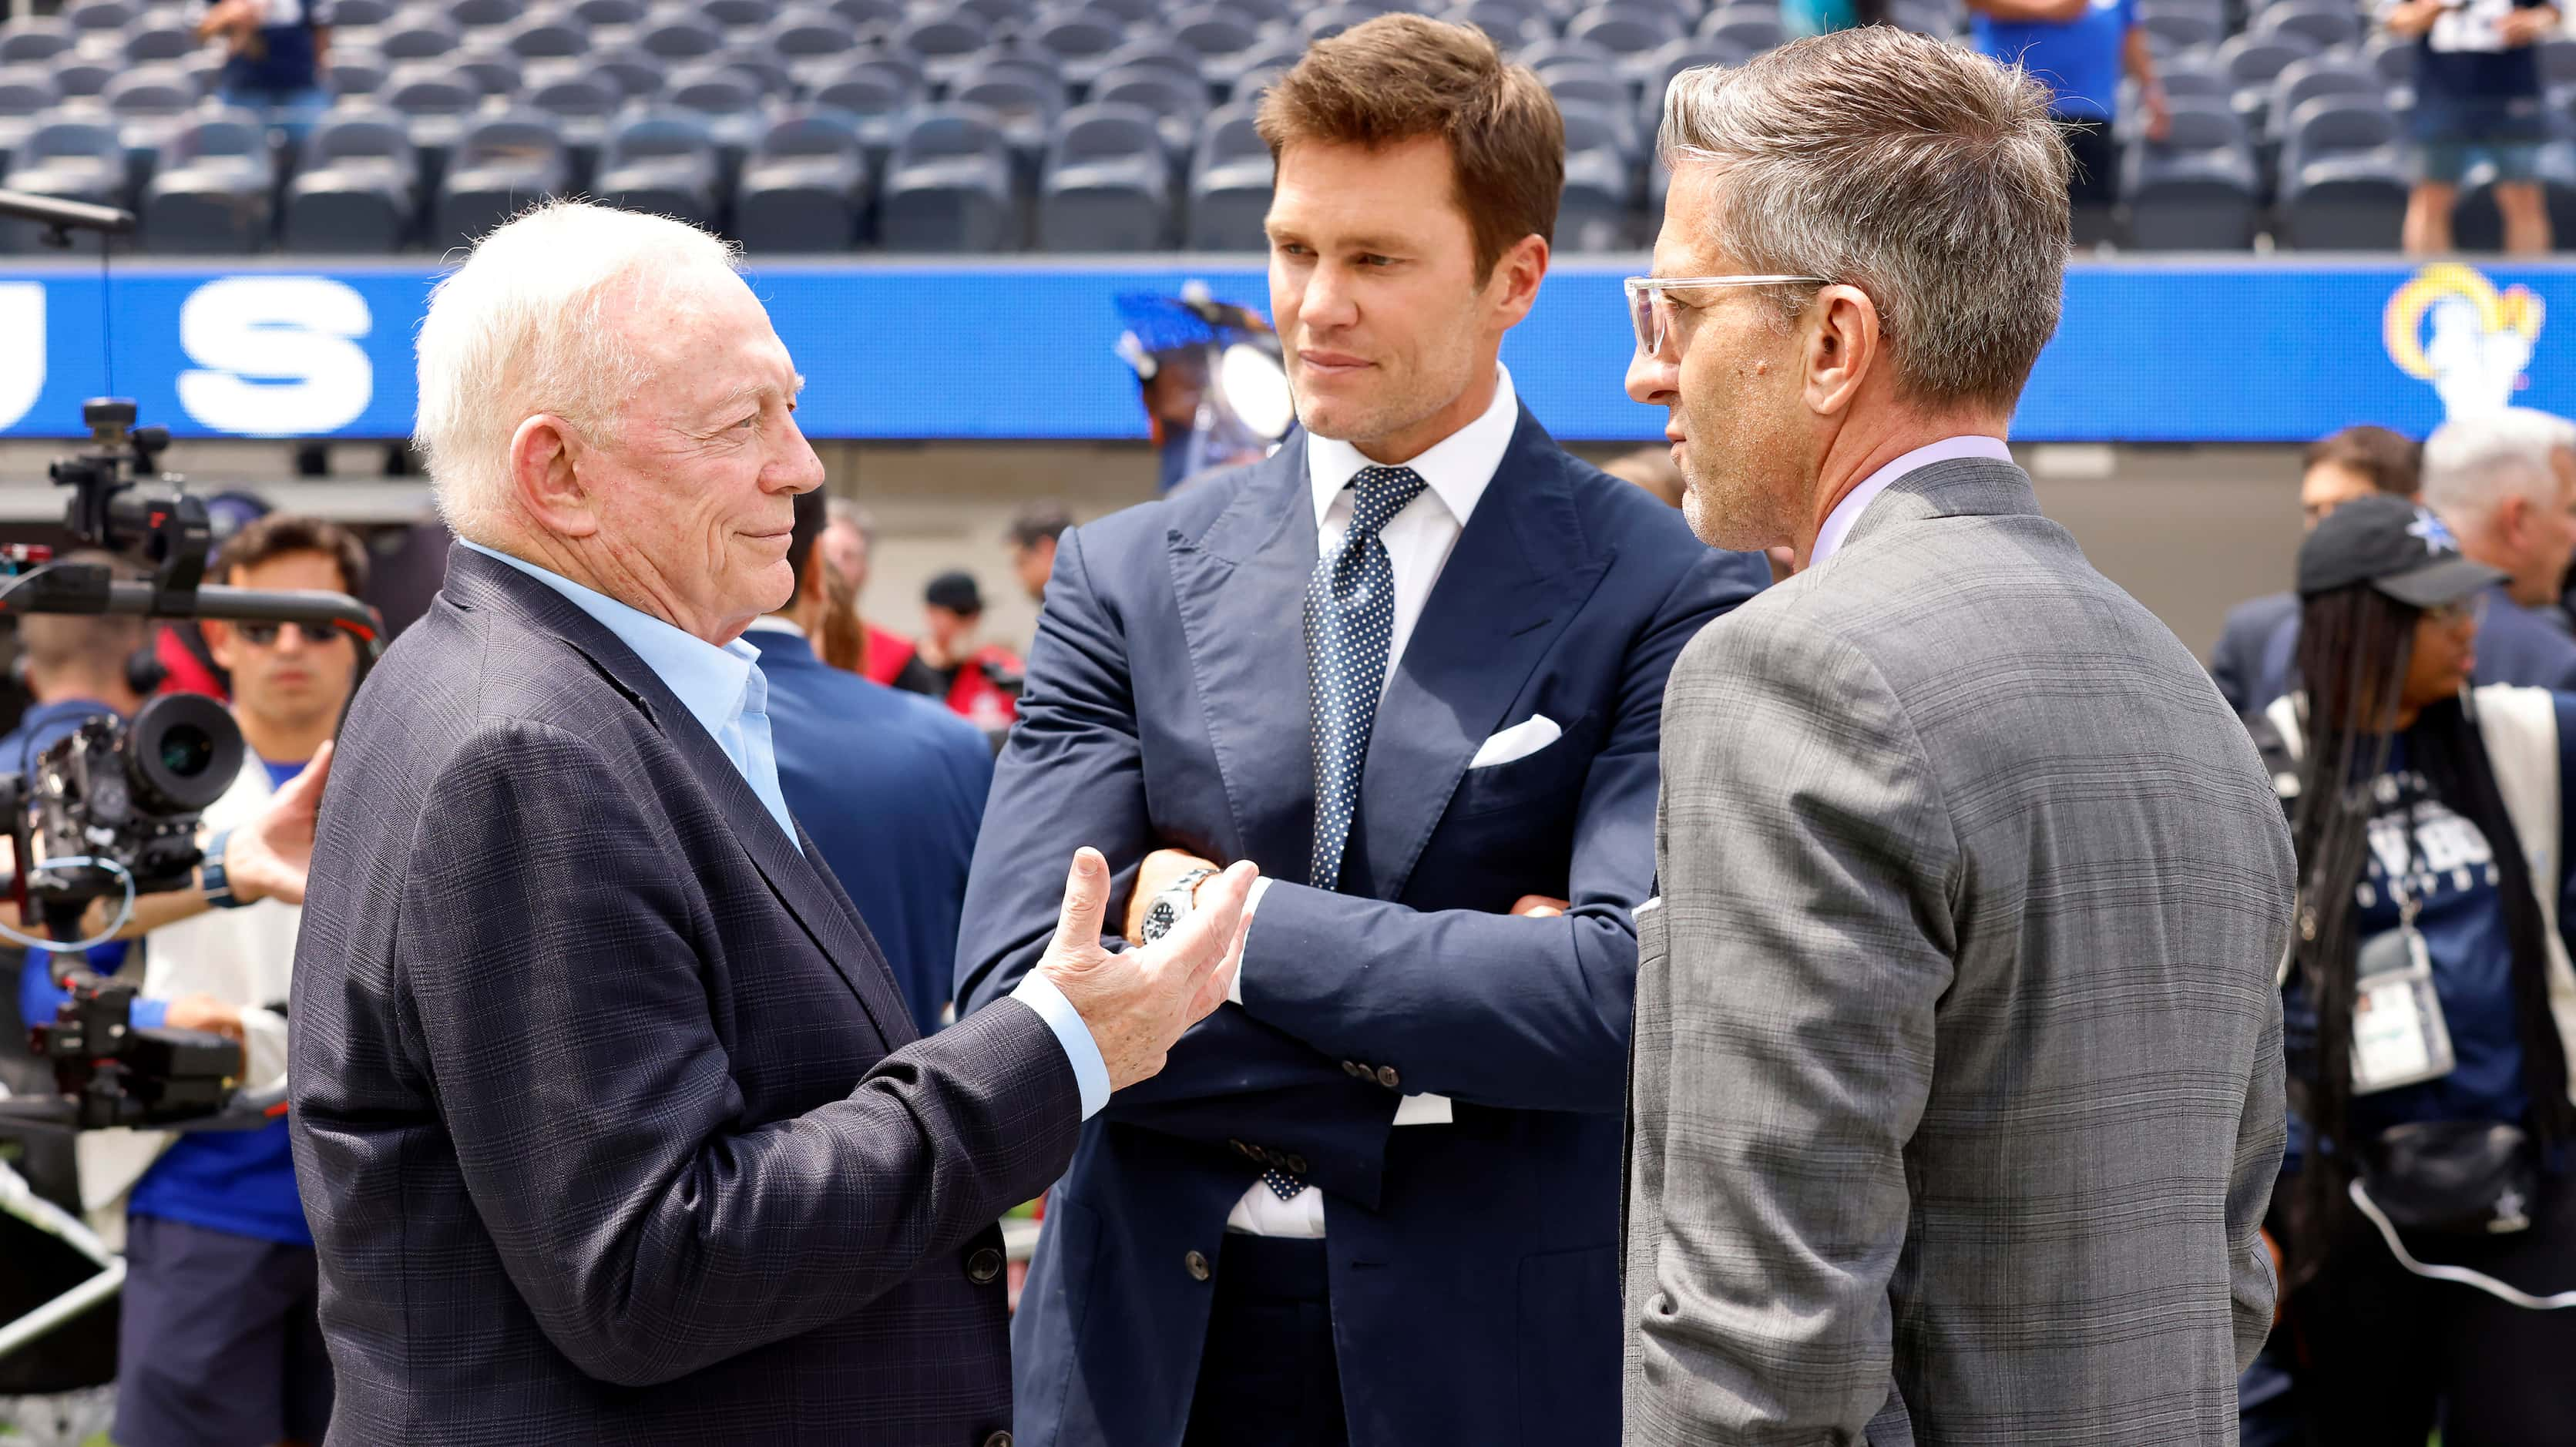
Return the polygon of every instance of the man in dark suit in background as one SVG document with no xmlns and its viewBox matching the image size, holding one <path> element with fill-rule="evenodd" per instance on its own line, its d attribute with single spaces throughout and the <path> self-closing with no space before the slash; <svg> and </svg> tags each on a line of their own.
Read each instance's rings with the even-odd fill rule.
<svg viewBox="0 0 2576 1447">
<path fill-rule="evenodd" d="M 1166 1074 L 1092 1123 L 1051 1211 L 1015 1327 L 1019 1439 L 1043 1447 L 1477 1443 L 1604 1447 L 1618 1439 L 1617 1177 L 1637 903 L 1650 892 L 1659 701 L 1681 644 L 1762 584 L 1760 562 L 1699 547 L 1673 510 L 1563 453 L 1518 402 L 1497 351 L 1540 287 L 1562 182 L 1562 121 L 1544 88 L 1474 29 L 1387 15 L 1319 44 L 1265 98 L 1260 126 L 1280 162 L 1269 228 L 1272 300 L 1304 431 L 1271 458 L 1063 535 L 1022 700 L 979 845 L 959 954 L 966 1015 L 1009 992 L 1043 947 L 1054 905 L 1024 875 L 1077 840 L 1097 840 L 1119 868 L 1128 939 L 1149 939 L 1209 904 L 1204 869 L 1249 858 L 1271 878 L 1250 929 L 1238 997 L 1178 1046 Z"/>
<path fill-rule="evenodd" d="M 2338 506 L 2355 498 L 2385 493 L 2413 499 L 2419 490 L 2422 450 L 2418 443 L 2385 427 L 2365 425 L 2344 428 L 2311 444 L 2304 451 L 2300 491 L 2304 529 L 2311 530 Z M 2260 696 L 2266 652 L 2276 632 L 2295 625 L 2300 605 L 2295 593 L 2283 591 L 2251 599 L 2230 610 L 2209 660 L 2209 670 L 2223 697 L 2240 716 L 2268 704 L 2271 698 Z"/>
<path fill-rule="evenodd" d="M 500 227 L 438 288 L 420 332 L 420 438 L 458 547 L 437 605 L 391 648 L 354 703 L 324 806 L 293 986 L 292 1142 L 322 1275 L 321 1316 L 338 1383 L 332 1444 L 809 1442 L 1009 1447 L 1004 1265 L 995 1218 L 1062 1173 L 1080 1125 L 1117 1088 L 1153 1073 L 1180 1031 L 1223 999 L 1250 869 L 1225 879 L 1209 915 L 1147 950 L 1111 956 L 1098 942 L 1109 873 L 1097 852 L 1076 853 L 1058 928 L 1027 990 L 923 1041 L 867 928 L 784 803 L 757 651 L 738 636 L 792 593 L 793 498 L 823 478 L 791 415 L 801 379 L 721 241 L 675 221 L 582 204 L 552 204 Z"/>
<path fill-rule="evenodd" d="M 820 539 L 828 522 L 825 495 L 819 490 L 798 495 L 788 560 L 798 588 L 785 607 L 753 622 L 746 631 L 770 685 L 770 712 L 784 798 L 850 896 L 897 976 L 914 1020 L 924 1036 L 940 1029 L 950 998 L 959 919 L 975 842 L 992 776 L 992 751 L 979 730 L 931 699 L 889 688 L 820 661 L 812 645 L 830 605 Z"/>
</svg>

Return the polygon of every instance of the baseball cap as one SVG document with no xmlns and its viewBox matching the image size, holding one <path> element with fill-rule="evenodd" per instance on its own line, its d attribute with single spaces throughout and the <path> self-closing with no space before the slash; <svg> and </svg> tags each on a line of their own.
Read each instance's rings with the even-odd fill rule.
<svg viewBox="0 0 2576 1447">
<path fill-rule="evenodd" d="M 978 586 L 972 575 L 963 571 L 951 571 L 935 576 L 925 588 L 924 601 L 928 604 L 944 608 L 961 615 L 977 615 L 984 609 Z"/>
<path fill-rule="evenodd" d="M 2372 495 L 2346 502 L 2324 519 L 2305 539 L 2297 556 L 2297 590 L 2304 598 L 2365 582 L 2392 599 L 2420 608 L 2436 607 L 2467 597 L 2503 580 L 2504 573 L 2464 557 L 2450 531 L 2432 512 L 2406 499 L 2390 495 Z"/>
</svg>

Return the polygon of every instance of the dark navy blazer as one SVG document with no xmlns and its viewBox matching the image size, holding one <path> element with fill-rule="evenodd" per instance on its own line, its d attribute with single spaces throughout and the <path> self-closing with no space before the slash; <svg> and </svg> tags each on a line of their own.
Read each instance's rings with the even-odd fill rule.
<svg viewBox="0 0 2576 1447">
<path fill-rule="evenodd" d="M 1011 1000 L 923 1041 L 860 917 L 805 839 L 791 842 L 705 728 L 620 639 L 547 584 L 463 547 L 431 612 L 396 641 L 355 699 L 323 801 L 293 983 L 292 1136 L 297 1173 L 321 1260 L 320 1316 L 336 1375 L 332 1445 L 700 1444 L 733 1441 L 979 1447 L 1009 1419 L 1005 1283 L 996 1218 L 1059 1175 L 1077 1138 L 1079 1094 L 1063 1048 L 1038 1014 Z"/>
<path fill-rule="evenodd" d="M 793 634 L 758 630 L 745 638 L 760 651 L 782 793 L 792 813 L 850 895 L 893 969 L 920 1032 L 936 1032 L 951 996 L 954 954 L 966 880 L 993 770 L 993 753 L 982 732 L 934 700 L 889 688 L 818 660 L 808 640 Z"/>
<path fill-rule="evenodd" d="M 1013 1331 L 1021 1447 L 1176 1447 L 1184 1430 L 1214 1286 L 1225 1271 L 1225 1219 L 1269 1154 L 1325 1190 L 1331 1309 L 1353 1447 L 1459 1443 L 1607 1447 L 1619 1438 L 1618 1216 L 1626 1062 L 1637 945 L 1630 911 L 1652 887 L 1661 695 L 1681 645 L 1768 579 L 1759 559 L 1704 549 L 1671 508 L 1565 454 L 1524 411 L 1508 451 L 1445 563 L 1377 714 L 1339 894 L 1305 885 L 1314 813 L 1303 595 L 1317 558 L 1317 524 L 1301 438 L 1269 459 L 1070 532 L 1060 543 L 1016 727 L 1002 756 L 978 849 L 959 952 L 961 1003 L 990 1006 L 1030 968 L 1055 924 L 1066 861 L 1079 844 L 1101 846 L 1127 887 L 1144 853 L 1171 844 L 1222 862 L 1252 858 L 1274 879 L 1250 932 L 1242 994 L 1182 1040 L 1162 1074 L 1121 1094 L 1089 1124 L 1051 1213 Z M 1468 772 L 1483 740 L 1536 714 L 1561 724 L 1562 738 L 1525 758 Z M 1451 1096 L 1454 1124 L 1391 1127 L 1403 1093 Z M 1533 892 L 1572 900 L 1561 919 L 1506 918 L 1515 900 Z"/>
</svg>

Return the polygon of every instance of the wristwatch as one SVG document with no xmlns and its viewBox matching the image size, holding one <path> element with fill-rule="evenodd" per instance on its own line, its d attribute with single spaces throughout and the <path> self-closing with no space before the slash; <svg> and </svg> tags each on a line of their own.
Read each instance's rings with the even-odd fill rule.
<svg viewBox="0 0 2576 1447">
<path fill-rule="evenodd" d="M 238 908 L 253 902 L 236 898 L 231 891 L 225 864 L 225 853 L 232 830 L 228 828 L 214 832 L 205 848 L 199 872 L 200 888 L 211 907 L 223 909 Z"/>
<path fill-rule="evenodd" d="M 1148 905 L 1140 930 L 1139 944 L 1151 944 L 1166 935 L 1192 907 L 1195 886 L 1220 872 L 1212 868 L 1200 867 L 1184 873 L 1171 886 L 1154 896 Z"/>
</svg>

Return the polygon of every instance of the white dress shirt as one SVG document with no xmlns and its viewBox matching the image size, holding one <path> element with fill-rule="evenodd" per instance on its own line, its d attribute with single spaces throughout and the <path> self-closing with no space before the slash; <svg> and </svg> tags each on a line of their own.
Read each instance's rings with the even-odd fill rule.
<svg viewBox="0 0 2576 1447">
<path fill-rule="evenodd" d="M 1484 413 L 1404 464 L 1424 479 L 1425 489 L 1386 522 L 1379 534 L 1392 566 L 1394 599 L 1382 696 L 1395 677 L 1406 647 L 1449 556 L 1509 448 L 1520 412 L 1509 371 L 1497 364 L 1495 395 Z M 1330 553 L 1347 535 L 1356 500 L 1350 483 L 1363 467 L 1379 465 L 1348 442 L 1309 435 L 1306 441 L 1307 472 L 1316 517 L 1319 558 Z M 1228 1214 L 1227 1229 L 1257 1235 L 1318 1238 L 1325 1234 L 1323 1195 L 1311 1185 L 1287 1202 L 1257 1179 Z M 1396 1125 L 1444 1123 L 1450 1119 L 1449 1104 L 1442 1096 L 1415 1095 L 1400 1103 Z M 1253 914 L 1272 880 L 1257 880 L 1247 906 Z M 1242 979 L 1239 969 L 1229 999 L 1242 1004 Z"/>
<path fill-rule="evenodd" d="M 1838 550 L 1869 503 L 1895 481 L 1920 468 L 1942 461 L 1979 457 L 2009 462 L 2013 459 L 2004 440 L 1986 435 L 1957 435 L 1910 451 L 1883 466 L 1850 492 L 1831 511 L 1820 530 L 1807 566 L 1818 566 Z"/>
</svg>

